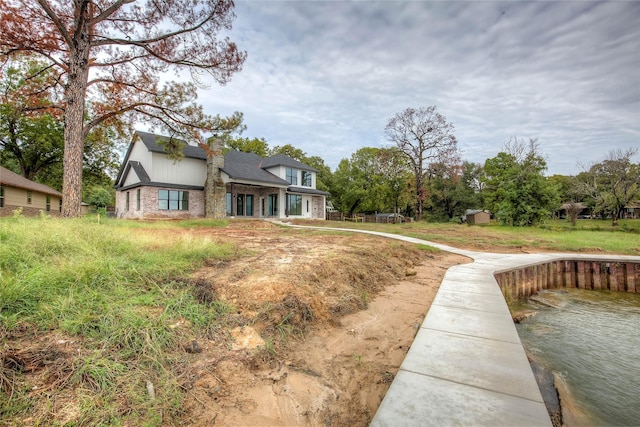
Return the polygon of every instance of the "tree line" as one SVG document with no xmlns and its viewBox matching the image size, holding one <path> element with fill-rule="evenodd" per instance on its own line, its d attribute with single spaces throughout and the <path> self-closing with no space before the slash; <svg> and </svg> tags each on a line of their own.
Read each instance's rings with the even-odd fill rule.
<svg viewBox="0 0 640 427">
<path fill-rule="evenodd" d="M 422 220 L 458 220 L 468 208 L 489 210 L 502 224 L 535 225 L 550 217 L 564 203 L 572 220 L 585 204 L 602 217 L 611 217 L 614 225 L 630 202 L 640 199 L 639 166 L 631 160 L 638 149 L 613 152 L 575 177 L 545 177 L 546 164 L 536 139 L 524 140 L 513 137 L 496 156 L 481 164 L 462 161 L 453 125 L 434 106 L 406 109 L 390 118 L 384 130 L 390 147 L 358 149 L 349 159 L 343 159 L 334 172 L 318 156 L 311 156 L 290 145 L 270 148 L 265 139 L 240 137 L 245 128 L 242 113 L 237 112 L 228 117 L 207 114 L 196 102 L 197 89 L 203 86 L 201 72 L 223 85 L 240 69 L 247 55 L 221 33 L 230 29 L 234 17 L 232 0 L 168 0 L 140 5 L 128 0 L 0 0 L 0 163 L 30 179 L 61 189 L 63 196 L 62 216 L 79 216 L 82 199 L 104 204 L 112 196 L 111 179 L 118 167 L 119 142 L 129 139 L 134 124 L 146 122 L 171 138 L 165 148 L 170 156 L 179 160 L 185 141 L 195 141 L 210 158 L 217 153 L 210 141 L 222 140 L 227 148 L 253 152 L 259 155 L 286 154 L 318 170 L 318 188 L 330 192 L 333 205 L 344 213 L 394 212 Z M 192 78 L 186 82 L 161 81 L 168 71 L 188 71 Z"/>
<path fill-rule="evenodd" d="M 446 123 L 447 132 L 437 131 L 437 136 L 429 135 L 438 125 L 447 121 L 434 107 L 405 110 L 389 121 L 389 147 L 362 147 L 340 162 L 334 172 L 320 156 L 311 156 L 290 144 L 270 147 L 265 138 L 249 138 L 229 133 L 221 136 L 226 150 L 235 150 L 254 153 L 263 157 L 284 154 L 317 169 L 317 188 L 330 193 L 330 200 L 335 208 L 347 215 L 359 213 L 391 213 L 434 221 L 461 221 L 467 210 L 486 209 L 501 223 L 521 226 L 538 224 L 550 218 L 564 207 L 565 214 L 575 223 L 580 210 L 587 208 L 600 218 L 610 217 L 614 223 L 622 216 L 624 207 L 640 199 L 640 165 L 631 161 L 637 150 L 613 151 L 603 160 L 592 165 L 576 176 L 545 176 L 546 162 L 536 139 L 525 140 L 514 137 L 505 144 L 502 151 L 482 164 L 460 160 L 452 124 Z M 28 178 L 61 189 L 64 142 L 62 123 L 49 115 L 29 116 L 18 114 L 15 105 L 1 104 L 0 109 L 0 164 Z M 116 152 L 122 148 L 115 131 L 106 128 L 85 145 L 83 182 L 85 191 L 83 199 L 94 205 L 105 206 L 113 203 L 112 178 L 120 165 Z M 179 145 L 165 148 L 179 158 Z M 235 113 L 239 131 L 243 128 L 241 113 Z M 417 124 L 419 129 L 433 129 L 426 132 L 410 129 Z M 397 135 L 412 135 L 404 141 Z M 401 126 L 398 118 L 409 118 Z M 443 135 L 446 141 L 436 141 Z"/>
</svg>

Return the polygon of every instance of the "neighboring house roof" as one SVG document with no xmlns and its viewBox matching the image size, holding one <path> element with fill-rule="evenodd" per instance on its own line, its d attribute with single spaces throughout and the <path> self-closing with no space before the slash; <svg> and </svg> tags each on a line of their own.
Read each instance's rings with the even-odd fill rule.
<svg viewBox="0 0 640 427">
<path fill-rule="evenodd" d="M 0 166 L 0 184 L 20 188 L 31 191 L 35 191 L 46 194 L 62 197 L 62 193 L 46 185 L 34 182 L 5 168 Z"/>
<path fill-rule="evenodd" d="M 278 154 L 262 160 L 260 167 L 266 169 L 277 166 L 283 166 L 303 170 L 314 172 L 318 172 L 317 170 L 294 159 L 288 156 L 282 154 Z"/>
<path fill-rule="evenodd" d="M 261 168 L 261 162 L 265 159 L 253 153 L 248 153 L 231 150 L 225 154 L 223 171 L 233 180 L 240 180 L 253 181 L 275 185 L 286 186 L 288 182 Z"/>
</svg>

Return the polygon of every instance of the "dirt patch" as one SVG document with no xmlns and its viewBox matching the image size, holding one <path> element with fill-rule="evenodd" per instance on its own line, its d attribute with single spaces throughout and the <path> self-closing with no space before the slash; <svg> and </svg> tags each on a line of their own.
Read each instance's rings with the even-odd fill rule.
<svg viewBox="0 0 640 427">
<path fill-rule="evenodd" d="M 341 235 L 284 233 L 276 230 L 257 230 L 244 228 L 239 245 L 254 252 L 251 256 L 216 268 L 204 268 L 195 275 L 198 281 L 210 281 L 218 296 L 236 305 L 246 335 L 251 336 L 256 331 L 266 342 L 266 347 L 240 346 L 244 338 L 236 339 L 226 354 L 205 351 L 197 365 L 197 379 L 189 390 L 186 405 L 190 425 L 365 426 L 370 422 L 396 373 L 436 293 L 446 269 L 453 264 L 468 262 L 466 258 L 451 254 L 420 251 L 413 245 L 365 235 Z M 236 228 L 226 231 L 233 234 Z"/>
</svg>

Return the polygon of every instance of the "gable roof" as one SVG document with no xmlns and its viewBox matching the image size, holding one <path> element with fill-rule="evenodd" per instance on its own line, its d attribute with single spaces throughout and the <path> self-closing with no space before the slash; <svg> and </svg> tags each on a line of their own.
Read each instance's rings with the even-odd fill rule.
<svg viewBox="0 0 640 427">
<path fill-rule="evenodd" d="M 151 182 L 150 178 L 147 173 L 143 166 L 140 162 L 132 160 L 128 162 L 126 167 L 122 176 L 124 180 L 132 168 L 140 180 L 141 183 L 149 183 Z"/>
<path fill-rule="evenodd" d="M 266 158 L 261 157 L 253 153 L 237 152 L 244 154 L 249 154 L 260 160 L 255 166 L 262 169 L 265 169 L 277 166 L 285 166 L 313 172 L 317 172 L 317 170 L 288 156 L 283 154 L 279 154 Z M 145 145 L 149 151 L 166 154 L 164 148 L 157 141 L 170 140 L 170 137 L 163 136 L 141 131 L 135 131 L 135 133 Z M 187 144 L 184 148 L 183 152 L 185 157 L 206 160 L 206 154 L 204 150 L 198 146 L 189 145 Z M 230 149 L 229 153 L 235 151 Z M 235 156 L 233 160 L 238 160 Z M 184 140 L 178 140 L 184 143 Z M 246 159 L 246 161 L 254 161 Z M 127 153 L 126 159 L 129 153 Z M 226 162 L 226 154 L 225 159 Z"/>
<path fill-rule="evenodd" d="M 62 197 L 62 193 L 48 186 L 32 181 L 1 166 L 0 167 L 0 184 L 24 189 L 26 190 L 35 191 L 46 194 Z"/>
<path fill-rule="evenodd" d="M 129 158 L 137 137 L 144 144 L 148 151 L 158 153 L 167 154 L 163 147 L 157 143 L 160 140 L 169 140 L 169 137 L 154 134 L 147 132 L 136 130 L 133 138 L 124 157 L 123 161 L 116 177 L 114 186 L 117 187 L 120 182 L 126 175 L 129 171 Z M 187 145 L 183 150 L 185 157 L 206 160 L 206 156 L 204 150 L 199 147 Z M 142 179 L 143 175 L 137 174 Z M 144 175 L 148 177 L 145 171 Z"/>
<path fill-rule="evenodd" d="M 262 160 L 260 167 L 265 169 L 277 166 L 282 166 L 294 168 L 313 172 L 317 172 L 317 170 L 294 159 L 288 156 L 282 154 L 278 154 Z"/>
<path fill-rule="evenodd" d="M 224 166 L 222 169 L 231 179 L 253 181 L 276 185 L 280 185 L 284 186 L 289 185 L 287 181 L 278 177 L 262 168 L 260 163 L 265 159 L 253 153 L 248 153 L 231 150 L 224 156 Z"/>
<path fill-rule="evenodd" d="M 149 151 L 166 154 L 166 152 L 162 146 L 157 143 L 160 141 L 168 141 L 174 138 L 154 134 L 142 131 L 136 131 L 135 133 L 145 145 Z M 183 140 L 176 138 L 174 139 L 187 145 L 183 148 L 184 157 L 206 160 L 206 155 L 203 149 L 197 146 L 189 145 Z"/>
</svg>

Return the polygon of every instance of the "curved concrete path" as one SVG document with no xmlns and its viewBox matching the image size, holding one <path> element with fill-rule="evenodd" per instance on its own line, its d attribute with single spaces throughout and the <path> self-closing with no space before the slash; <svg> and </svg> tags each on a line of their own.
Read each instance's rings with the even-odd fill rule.
<svg viewBox="0 0 640 427">
<path fill-rule="evenodd" d="M 471 258 L 473 263 L 454 266 L 448 269 L 435 298 L 402 364 L 371 423 L 372 427 L 397 426 L 552 426 L 551 421 L 503 295 L 494 277 L 494 273 L 562 259 L 595 259 L 640 261 L 640 257 L 567 254 L 498 254 L 469 251 L 429 241 L 388 233 L 340 228 L 293 225 L 282 223 L 297 228 L 326 229 L 370 234 L 417 244 L 423 244 Z"/>
</svg>

